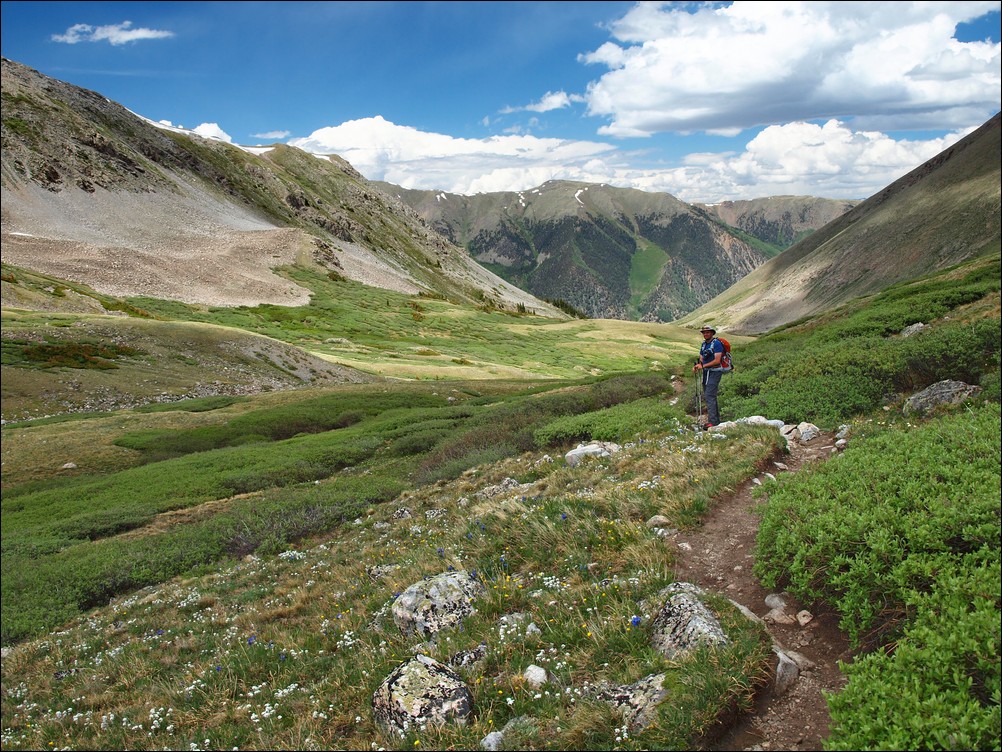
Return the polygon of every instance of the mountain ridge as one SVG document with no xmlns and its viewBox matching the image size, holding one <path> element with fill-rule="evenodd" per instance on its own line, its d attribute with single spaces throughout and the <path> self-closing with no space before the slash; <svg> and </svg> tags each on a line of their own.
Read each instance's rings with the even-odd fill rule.
<svg viewBox="0 0 1002 752">
<path fill-rule="evenodd" d="M 166 260 L 172 272 L 187 271 L 188 281 L 199 276 L 199 263 L 216 263 L 220 275 L 267 283 L 271 294 L 258 301 L 295 305 L 306 293 L 300 289 L 292 301 L 282 300 L 291 288 L 271 270 L 291 261 L 316 264 L 333 274 L 401 292 L 430 294 L 467 302 L 528 310 L 559 318 L 564 314 L 501 280 L 422 225 L 413 212 L 374 188 L 339 156 L 320 158 L 281 144 L 256 154 L 220 141 L 158 127 L 99 94 L 50 78 L 5 57 L 2 62 L 4 112 L 2 174 L 5 261 L 99 287 L 107 282 L 95 276 L 111 257 L 124 258 L 156 241 L 154 255 Z M 240 263 L 242 239 L 233 232 L 269 233 L 275 230 L 295 230 L 279 240 L 262 236 L 248 263 Z M 88 262 L 72 266 L 59 252 L 73 259 L 86 254 Z M 277 263 L 265 251 L 272 243 L 279 248 Z M 150 276 L 170 281 L 167 270 L 153 270 Z M 139 283 L 132 294 L 156 294 Z M 140 258 L 135 272 L 140 279 L 145 266 Z M 185 281 L 166 292 L 175 297 Z M 249 302 L 238 298 L 228 302 L 238 306 Z M 211 299 L 200 301 L 210 305 L 227 302 Z"/>
<path fill-rule="evenodd" d="M 764 198 L 725 213 L 708 205 L 688 204 L 669 194 L 572 181 L 552 180 L 532 189 L 465 196 L 441 191 L 407 189 L 387 183 L 377 183 L 385 192 L 398 197 L 450 242 L 466 248 L 475 259 L 515 285 L 545 299 L 563 301 L 591 316 L 653 322 L 674 320 L 714 296 L 787 247 L 786 236 L 809 234 L 846 210 L 853 203 L 809 197 Z M 745 221 L 744 216 L 755 211 L 756 221 Z"/>
<path fill-rule="evenodd" d="M 849 300 L 880 291 L 889 285 L 938 271 L 983 254 L 998 253 L 1000 233 L 1001 115 L 997 114 L 977 130 L 778 256 L 682 319 L 681 324 L 710 321 L 733 332 L 754 335 L 834 307 Z"/>
</svg>

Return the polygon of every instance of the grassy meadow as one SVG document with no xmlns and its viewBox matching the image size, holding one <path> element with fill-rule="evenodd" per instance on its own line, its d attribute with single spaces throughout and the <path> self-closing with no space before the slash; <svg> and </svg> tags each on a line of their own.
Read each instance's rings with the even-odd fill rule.
<svg viewBox="0 0 1002 752">
<path fill-rule="evenodd" d="M 143 299 L 120 303 L 155 333 L 141 343 L 124 332 L 105 353 L 74 347 L 112 316 L 4 311 L 4 376 L 29 372 L 85 386 L 95 373 L 140 387 L 189 325 L 220 337 L 184 352 L 190 371 L 156 387 L 174 398 L 120 409 L 55 413 L 3 426 L 2 573 L 2 742 L 5 749 L 476 749 L 484 735 L 507 726 L 505 746 L 521 749 L 683 749 L 701 745 L 721 717 L 750 706 L 772 656 L 767 635 L 723 597 L 710 597 L 731 644 L 679 662 L 666 659 L 651 648 L 649 628 L 662 588 L 674 581 L 673 547 L 644 523 L 658 513 L 682 530 L 784 452 L 774 429 L 743 425 L 718 436 L 693 431 L 694 391 L 689 366 L 700 337 L 690 330 L 625 322 L 548 319 L 376 291 L 299 269 L 287 272 L 317 293 L 306 308 L 211 309 Z M 736 369 L 721 385 L 723 418 L 757 415 L 850 430 L 850 447 L 817 469 L 766 483 L 757 573 L 772 586 L 836 608 L 862 657 L 847 668 L 849 687 L 832 701 L 832 749 L 999 747 L 999 260 L 976 261 L 756 339 L 733 338 Z M 475 697 L 469 723 L 389 735 L 372 720 L 371 693 L 398 664 L 418 650 L 442 661 L 477 649 L 481 659 L 457 669 Z M 365 374 L 368 380 L 187 398 L 193 378 L 223 378 L 215 354 L 224 332 L 249 332 Z M 452 568 L 474 571 L 487 587 L 472 616 L 429 643 L 401 635 L 388 615 L 395 596 L 412 583 Z M 664 671 L 670 697 L 646 731 L 634 733 L 598 693 Z M 947 377 L 980 384 L 983 392 L 964 406 L 922 417 L 901 414 L 908 395 Z M 580 440 L 618 441 L 623 451 L 570 468 L 562 454 Z M 38 417 L 51 402 L 28 392 L 29 379 L 3 401 Z M 552 681 L 533 689 L 521 675 L 530 663 L 547 668 Z M 83 364 L 49 363 L 53 353 L 81 355 Z M 262 376 L 246 361 L 231 383 Z M 898 332 L 919 320 L 929 328 L 905 339 Z M 5 266 L 5 281 L 30 278 Z"/>
</svg>

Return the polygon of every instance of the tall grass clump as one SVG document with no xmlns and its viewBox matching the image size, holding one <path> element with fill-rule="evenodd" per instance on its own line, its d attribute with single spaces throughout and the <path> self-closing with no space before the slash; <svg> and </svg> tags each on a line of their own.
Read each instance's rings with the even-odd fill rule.
<svg viewBox="0 0 1002 752">
<path fill-rule="evenodd" d="M 767 587 L 786 587 L 805 602 L 826 602 L 838 608 L 842 625 L 855 645 L 874 651 L 847 669 L 849 687 L 832 701 L 834 726 L 831 743 L 833 749 L 997 748 L 999 741 L 1000 607 L 1000 407 L 990 402 L 977 409 L 937 418 L 906 430 L 886 430 L 856 439 L 844 453 L 812 473 L 786 477 L 768 496 L 759 533 L 755 571 Z"/>
</svg>

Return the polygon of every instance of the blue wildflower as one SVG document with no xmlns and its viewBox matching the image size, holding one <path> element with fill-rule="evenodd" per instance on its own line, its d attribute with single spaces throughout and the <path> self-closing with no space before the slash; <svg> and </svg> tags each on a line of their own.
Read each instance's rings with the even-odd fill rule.
<svg viewBox="0 0 1002 752">
<path fill-rule="evenodd" d="M 637 615 L 633 615 L 631 619 L 631 623 L 634 627 L 638 626 L 641 622 L 641 617 Z"/>
</svg>

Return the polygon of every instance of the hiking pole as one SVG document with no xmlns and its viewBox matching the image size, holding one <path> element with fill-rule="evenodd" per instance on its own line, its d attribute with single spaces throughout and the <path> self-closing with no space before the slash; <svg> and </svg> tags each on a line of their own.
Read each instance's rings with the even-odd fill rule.
<svg viewBox="0 0 1002 752">
<path fill-rule="evenodd" d="M 702 424 L 702 394 L 701 373 L 697 369 L 694 373 L 696 384 L 696 389 L 698 412 L 697 425 Z"/>
</svg>

